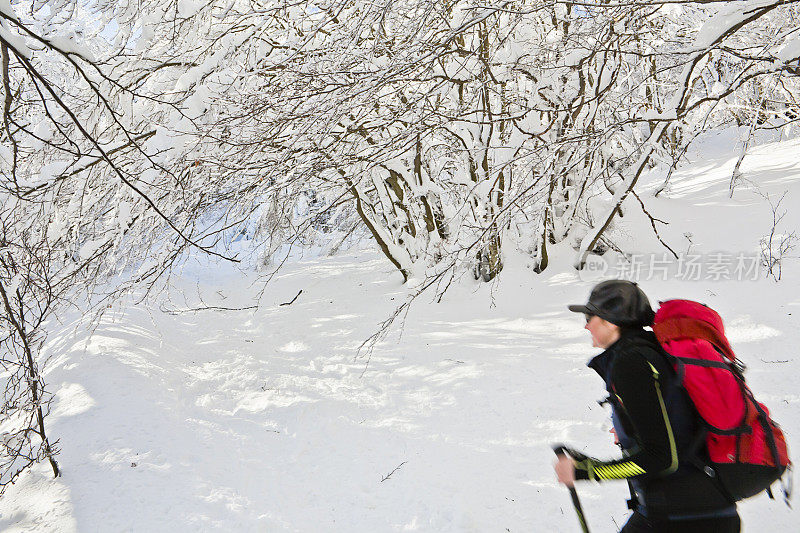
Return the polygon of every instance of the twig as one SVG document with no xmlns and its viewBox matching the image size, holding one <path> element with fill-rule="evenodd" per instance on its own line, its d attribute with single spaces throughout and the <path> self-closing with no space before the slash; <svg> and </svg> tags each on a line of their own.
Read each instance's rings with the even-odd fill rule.
<svg viewBox="0 0 800 533">
<path fill-rule="evenodd" d="M 189 309 L 167 309 L 162 307 L 161 310 L 163 312 L 174 315 L 185 313 L 203 311 L 209 310 L 222 311 L 237 311 L 257 309 L 259 307 L 256 305 L 237 308 L 217 306 L 208 306 Z"/>
<path fill-rule="evenodd" d="M 737 182 L 741 176 L 740 167 L 746 155 L 758 124 L 758 119 L 763 102 L 763 99 L 762 101 L 755 110 L 751 124 L 749 128 L 747 137 L 743 142 L 741 153 L 732 172 L 729 187 L 729 197 L 732 199 Z"/>
<path fill-rule="evenodd" d="M 702 126 L 683 147 L 677 157 L 673 157 L 673 161 L 671 165 L 664 181 L 656 190 L 653 196 L 657 197 L 669 187 L 671 178 L 676 169 L 681 159 L 683 159 L 689 148 L 701 133 L 707 131 L 706 125 L 712 112 L 716 110 L 716 107 L 719 103 L 719 99 L 710 106 L 702 122 Z"/>
<path fill-rule="evenodd" d="M 649 219 L 655 235 L 662 245 L 669 250 L 676 259 L 678 259 L 678 255 L 661 237 L 656 226 L 656 222 L 659 222 L 666 225 L 670 223 L 656 218 L 651 215 L 647 210 L 644 203 L 639 196 L 635 191 L 631 190 L 630 192 L 639 203 L 643 212 Z"/>
<path fill-rule="evenodd" d="M 381 483 L 389 479 L 392 475 L 393 474 L 405 464 L 408 462 L 404 461 L 401 463 L 391 471 L 391 472 L 381 479 Z"/>
<path fill-rule="evenodd" d="M 303 291 L 302 288 L 291 301 L 278 304 L 281 306 L 285 306 L 290 305 L 295 302 L 300 295 Z"/>
<path fill-rule="evenodd" d="M 388 334 L 389 328 L 400 315 L 404 315 L 403 324 L 408 315 L 412 302 L 430 285 L 430 283 L 408 298 L 403 304 L 396 308 L 390 316 L 379 324 L 379 329 L 362 343 L 357 350 L 354 361 L 361 357 L 362 350 L 366 347 L 366 361 L 363 369 L 359 377 L 363 378 L 370 364 L 373 351 L 378 342 L 384 338 Z"/>
<path fill-rule="evenodd" d="M 328 256 L 332 256 L 336 254 L 339 250 L 339 249 L 350 236 L 358 228 L 359 224 L 355 223 L 346 233 L 335 245 L 331 247 L 327 253 Z"/>
</svg>

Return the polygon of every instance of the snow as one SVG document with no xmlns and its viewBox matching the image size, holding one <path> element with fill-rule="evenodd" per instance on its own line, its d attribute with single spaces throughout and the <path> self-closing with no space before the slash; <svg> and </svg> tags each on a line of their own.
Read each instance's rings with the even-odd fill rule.
<svg viewBox="0 0 800 533">
<path fill-rule="evenodd" d="M 30 49 L 27 45 L 24 37 L 8 29 L 5 20 L 0 23 L 0 37 L 12 47 L 18 54 L 27 59 L 31 58 L 32 53 Z M 7 13 L 6 9 L 11 10 L 11 8 L 0 5 L 0 9 L 3 13 Z"/>
<path fill-rule="evenodd" d="M 717 13 L 714 15 L 702 25 L 695 39 L 695 46 L 697 50 L 702 50 L 714 44 L 729 30 L 752 16 L 754 12 L 776 5 L 778 3 L 774 0 L 747 0 L 745 1 L 727 3 L 717 8 Z"/>
<path fill-rule="evenodd" d="M 182 75 L 178 79 L 175 84 L 175 90 L 180 91 L 187 91 L 193 86 L 210 74 L 223 62 L 228 54 L 240 46 L 250 38 L 256 32 L 256 28 L 249 28 L 248 30 L 237 33 L 233 35 L 229 34 L 220 39 L 220 49 L 207 57 L 197 66 L 190 68 Z M 186 1 L 187 9 L 197 7 L 199 10 L 203 4 L 196 4 Z"/>
<path fill-rule="evenodd" d="M 781 62 L 786 63 L 797 61 L 800 57 L 800 37 L 795 37 L 785 43 L 784 43 L 778 52 L 777 57 Z"/>
<path fill-rule="evenodd" d="M 641 119 L 649 121 L 661 120 L 672 121 L 677 120 L 677 110 L 673 108 L 664 112 L 660 112 L 656 110 L 650 110 L 646 111 L 641 114 Z"/>
<path fill-rule="evenodd" d="M 83 244 L 79 250 L 78 254 L 80 258 L 84 260 L 88 259 L 94 255 L 97 251 L 103 245 L 105 241 L 101 240 L 97 240 L 95 241 L 89 241 Z"/>
<path fill-rule="evenodd" d="M 179 0 L 177 4 L 178 13 L 180 17 L 188 18 L 194 15 L 203 7 L 203 3 L 201 2 L 190 0 Z"/>
<path fill-rule="evenodd" d="M 132 212 L 133 204 L 127 201 L 123 201 L 118 204 L 117 218 L 117 222 L 120 229 L 125 230 L 133 219 Z"/>
<path fill-rule="evenodd" d="M 49 41 L 51 45 L 66 54 L 74 54 L 79 56 L 89 62 L 95 62 L 97 61 L 89 47 L 83 43 L 80 39 L 74 32 L 68 33 L 70 34 L 51 37 Z"/>
<path fill-rule="evenodd" d="M 18 179 L 18 183 L 22 186 L 35 187 L 44 183 L 64 173 L 69 167 L 72 162 L 66 161 L 52 161 L 41 166 L 38 173 L 22 179 Z"/>
<path fill-rule="evenodd" d="M 556 249 L 551 266 L 540 276 L 528 269 L 528 258 L 507 250 L 504 271 L 495 283 L 477 283 L 468 276 L 455 281 L 440 304 L 424 293 L 369 356 L 357 348 L 410 292 L 393 266 L 376 250 L 364 247 L 332 257 L 311 256 L 289 262 L 269 284 L 226 265 L 190 260 L 161 300 L 145 306 L 134 297 L 109 309 L 95 329 L 76 309 L 60 316 L 45 344 L 45 379 L 56 400 L 48 420 L 50 435 L 59 439 L 63 477 L 51 479 L 45 464 L 22 476 L 0 500 L 0 528 L 4 531 L 297 531 L 566 532 L 579 530 L 567 492 L 553 480 L 551 443 L 563 441 L 597 457 L 615 456 L 607 410 L 596 403 L 605 395 L 600 380 L 584 364 L 594 354 L 580 317 L 566 311 L 566 304 L 584 302 L 598 274 L 571 271 L 572 256 Z M 798 206 L 800 171 L 797 139 L 755 147 L 741 165 L 744 180 L 731 199 L 728 194 L 729 177 L 738 154 L 730 131 L 700 142 L 663 196 L 646 198 L 652 215 L 671 222 L 661 234 L 676 250 L 707 255 L 757 250 L 773 219 L 764 195 L 787 194 L 786 206 Z M 797 259 L 786 260 L 782 281 L 643 279 L 639 283 L 654 301 L 677 297 L 701 300 L 722 313 L 731 342 L 748 367 L 748 381 L 784 429 L 793 450 L 800 441 L 797 380 L 800 307 Z M 600 485 L 581 483 L 578 488 L 592 532 L 615 532 L 625 519 L 626 484 L 610 482 Z M 759 496 L 739 505 L 746 533 L 799 530 L 800 518 L 780 501 Z M 625 218 L 614 225 L 615 236 L 626 235 L 642 254 L 664 252 L 634 200 L 628 198 Z M 655 170 L 641 178 L 642 198 L 661 183 L 663 174 Z M 782 232 L 798 228 L 798 213 L 789 209 Z M 255 310 L 195 310 L 206 305 L 241 309 L 256 305 Z M 612 258 L 589 256 L 608 268 Z"/>
</svg>

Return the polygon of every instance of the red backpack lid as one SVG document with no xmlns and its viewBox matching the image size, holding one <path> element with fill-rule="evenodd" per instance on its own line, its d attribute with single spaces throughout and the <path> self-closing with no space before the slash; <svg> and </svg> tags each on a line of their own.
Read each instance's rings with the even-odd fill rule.
<svg viewBox="0 0 800 533">
<path fill-rule="evenodd" d="M 677 299 L 661 302 L 653 323 L 653 330 L 659 342 L 664 344 L 670 341 L 688 338 L 697 338 L 706 340 L 720 350 L 725 357 L 732 361 L 737 361 L 736 357 L 725 335 L 723 321 L 717 312 L 705 305 L 694 301 Z"/>
</svg>

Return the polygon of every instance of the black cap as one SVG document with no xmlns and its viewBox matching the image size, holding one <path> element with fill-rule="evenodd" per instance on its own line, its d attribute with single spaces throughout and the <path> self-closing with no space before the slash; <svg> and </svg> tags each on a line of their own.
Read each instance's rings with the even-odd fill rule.
<svg viewBox="0 0 800 533">
<path fill-rule="evenodd" d="M 642 327 L 651 325 L 654 317 L 654 313 L 647 297 L 636 283 L 625 280 L 607 280 L 596 285 L 591 292 L 588 302 L 584 305 L 568 305 L 570 311 L 596 315 L 616 325 L 626 327 Z"/>
</svg>

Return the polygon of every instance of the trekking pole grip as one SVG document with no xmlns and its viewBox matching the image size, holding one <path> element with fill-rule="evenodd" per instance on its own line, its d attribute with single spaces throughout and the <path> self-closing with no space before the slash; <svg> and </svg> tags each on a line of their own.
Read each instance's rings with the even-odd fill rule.
<svg viewBox="0 0 800 533">
<path fill-rule="evenodd" d="M 581 504 L 574 486 L 568 488 L 572 501 L 574 507 L 583 533 L 589 533 L 588 525 L 587 525 Z M 554 452 L 559 459 L 564 456 L 571 456 L 571 455 L 566 447 L 562 445 L 554 445 L 552 448 Z"/>
</svg>

